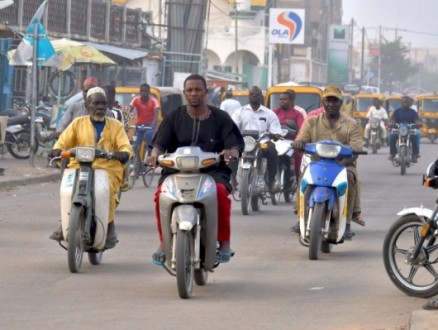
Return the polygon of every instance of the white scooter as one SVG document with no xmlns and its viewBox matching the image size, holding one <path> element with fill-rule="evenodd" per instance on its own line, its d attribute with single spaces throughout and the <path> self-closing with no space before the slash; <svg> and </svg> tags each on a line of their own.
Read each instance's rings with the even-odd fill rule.
<svg viewBox="0 0 438 330">
<path fill-rule="evenodd" d="M 67 151 L 62 152 L 61 158 L 68 158 L 73 157 L 80 163 L 80 168 L 76 169 L 65 169 L 63 175 L 60 190 L 60 203 L 63 239 L 67 244 L 65 247 L 61 241 L 60 245 L 68 251 L 68 262 L 69 268 L 72 273 L 79 273 L 81 266 L 84 252 L 88 252 L 89 260 L 92 265 L 99 265 L 102 259 L 102 255 L 105 247 L 109 216 L 109 207 L 110 192 L 108 175 L 105 170 L 97 169 L 93 169 L 92 165 L 96 158 L 101 158 L 112 159 L 112 153 L 90 147 L 77 147 Z"/>
<path fill-rule="evenodd" d="M 215 165 L 219 160 L 219 154 L 204 152 L 198 147 L 180 147 L 173 153 L 159 156 L 158 161 L 161 166 L 177 170 L 178 173 L 170 175 L 162 183 L 159 201 L 163 243 L 166 260 L 164 267 L 171 275 L 176 276 L 178 291 L 181 298 L 188 298 L 192 295 L 193 279 L 197 285 L 206 285 L 208 276 L 208 272 L 212 272 L 217 265 L 216 260 L 217 238 L 217 201 L 216 184 L 212 177 L 207 174 L 200 173 L 200 169 Z"/>
</svg>

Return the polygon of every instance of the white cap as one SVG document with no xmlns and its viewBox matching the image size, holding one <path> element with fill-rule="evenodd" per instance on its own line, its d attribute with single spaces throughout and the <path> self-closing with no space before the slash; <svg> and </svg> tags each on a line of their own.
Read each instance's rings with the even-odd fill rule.
<svg viewBox="0 0 438 330">
<path fill-rule="evenodd" d="M 100 87 L 92 87 L 94 88 L 90 88 L 87 93 L 87 98 L 94 94 L 95 94 L 99 93 L 104 95 L 106 98 L 106 94 L 104 89 Z"/>
</svg>

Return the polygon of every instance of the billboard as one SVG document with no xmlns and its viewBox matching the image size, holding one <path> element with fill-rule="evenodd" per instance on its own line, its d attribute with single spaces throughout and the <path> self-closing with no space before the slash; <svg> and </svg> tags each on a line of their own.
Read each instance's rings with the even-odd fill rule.
<svg viewBox="0 0 438 330">
<path fill-rule="evenodd" d="M 329 28 L 327 70 L 327 82 L 330 84 L 336 84 L 338 85 L 348 83 L 349 79 L 349 26 L 343 25 L 330 25 Z"/>
<path fill-rule="evenodd" d="M 305 16 L 305 9 L 289 9 L 291 8 L 283 9 L 276 8 L 274 9 L 270 9 L 269 22 L 269 43 L 278 44 L 278 43 L 287 44 L 304 44 Z"/>
</svg>

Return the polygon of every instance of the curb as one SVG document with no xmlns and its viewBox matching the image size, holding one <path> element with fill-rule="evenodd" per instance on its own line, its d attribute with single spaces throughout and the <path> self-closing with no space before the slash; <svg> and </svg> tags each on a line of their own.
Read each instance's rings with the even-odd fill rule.
<svg viewBox="0 0 438 330">
<path fill-rule="evenodd" d="M 60 173 L 55 173 L 51 174 L 48 174 L 39 176 L 23 178 L 12 179 L 8 181 L 5 181 L 1 182 L 0 180 L 0 189 L 7 188 L 13 188 L 17 186 L 22 186 L 41 183 L 53 181 L 57 181 L 62 178 L 61 177 Z"/>
</svg>

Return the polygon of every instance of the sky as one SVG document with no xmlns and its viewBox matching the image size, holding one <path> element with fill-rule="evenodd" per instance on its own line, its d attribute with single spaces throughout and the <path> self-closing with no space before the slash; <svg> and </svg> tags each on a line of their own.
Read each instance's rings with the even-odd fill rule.
<svg viewBox="0 0 438 330">
<path fill-rule="evenodd" d="M 402 38 L 403 43 L 409 44 L 413 47 L 438 48 L 438 0 L 343 0 L 343 24 L 350 24 L 353 17 L 357 25 L 353 34 L 355 41 L 361 39 L 361 35 L 360 28 L 365 27 L 368 39 L 377 39 L 378 33 L 378 27 L 382 25 L 382 35 L 391 42 L 397 35 Z M 406 32 L 401 30 L 415 31 L 421 33 Z M 426 35 L 428 33 L 435 35 Z"/>
</svg>

